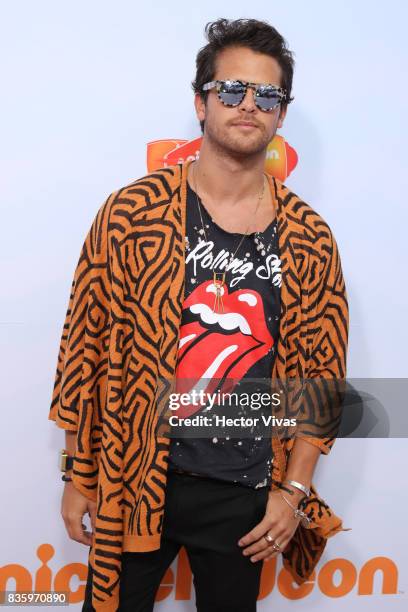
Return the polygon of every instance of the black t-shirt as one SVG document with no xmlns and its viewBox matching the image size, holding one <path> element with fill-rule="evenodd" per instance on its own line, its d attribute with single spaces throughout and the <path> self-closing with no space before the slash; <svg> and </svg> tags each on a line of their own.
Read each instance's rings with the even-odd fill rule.
<svg viewBox="0 0 408 612">
<path fill-rule="evenodd" d="M 265 231 L 248 234 L 243 240 L 232 262 L 231 268 L 226 270 L 243 234 L 228 232 L 216 224 L 200 201 L 201 213 L 208 242 L 205 240 L 195 192 L 187 185 L 185 289 L 177 363 L 176 378 L 184 381 L 182 392 L 203 389 L 208 392 L 265 392 L 265 386 L 256 388 L 244 380 L 250 378 L 270 380 L 275 356 L 279 330 L 281 273 L 276 218 L 271 222 Z M 251 435 L 251 428 L 239 429 L 240 437 L 229 435 L 229 427 L 224 427 L 222 436 L 212 436 L 210 427 L 202 429 L 211 432 L 206 437 L 178 437 L 172 427 L 169 458 L 169 469 L 180 469 L 256 488 L 270 485 L 272 450 L 270 437 Z M 216 415 L 254 417 L 253 408 L 225 404 L 221 402 L 210 407 L 194 404 L 181 406 L 176 413 L 178 417 L 193 417 L 199 415 Z M 214 272 L 226 271 L 222 305 L 215 303 Z"/>
</svg>

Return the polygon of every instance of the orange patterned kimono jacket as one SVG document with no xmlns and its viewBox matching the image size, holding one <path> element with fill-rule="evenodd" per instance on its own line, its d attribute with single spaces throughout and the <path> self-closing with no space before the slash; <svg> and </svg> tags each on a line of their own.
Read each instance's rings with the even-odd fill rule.
<svg viewBox="0 0 408 612">
<path fill-rule="evenodd" d="M 171 380 L 175 372 L 184 289 L 184 274 L 187 168 L 191 161 L 155 171 L 111 194 L 99 209 L 86 237 L 75 272 L 60 344 L 52 402 L 48 418 L 64 429 L 77 433 L 72 483 L 83 495 L 97 503 L 96 525 L 89 560 L 94 572 L 93 605 L 96 610 L 117 611 L 122 551 L 149 551 L 159 548 L 163 521 L 169 439 L 161 433 L 156 391 L 158 379 Z M 269 186 L 276 205 L 282 275 L 280 333 L 271 379 L 310 378 L 345 379 L 348 332 L 348 303 L 337 244 L 329 227 L 322 217 L 277 179 L 269 177 Z M 284 564 L 299 585 L 310 576 L 323 551 L 328 537 L 342 530 L 342 522 L 312 488 L 312 493 L 304 509 L 312 519 L 309 529 L 300 525 L 283 555 Z M 295 438 L 271 436 L 274 457 L 272 488 L 280 487 Z M 308 439 L 328 454 L 335 439 L 334 435 Z"/>
</svg>

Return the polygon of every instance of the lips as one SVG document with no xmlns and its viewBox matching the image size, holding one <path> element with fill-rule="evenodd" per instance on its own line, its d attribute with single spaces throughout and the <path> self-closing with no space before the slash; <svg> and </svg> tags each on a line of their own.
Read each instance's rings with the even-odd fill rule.
<svg viewBox="0 0 408 612">
<path fill-rule="evenodd" d="M 249 289 L 243 289 L 228 293 L 228 288 L 224 283 L 222 297 L 224 312 L 213 312 L 215 293 L 215 284 L 211 280 L 203 283 L 190 294 L 183 304 L 183 324 L 181 328 L 176 375 L 176 393 L 191 393 L 193 389 L 207 393 L 231 392 L 233 387 L 258 360 L 268 353 L 274 342 L 265 322 L 263 303 L 259 293 Z M 177 409 L 177 417 L 188 417 L 202 409 L 202 405 L 188 404 Z"/>
<path fill-rule="evenodd" d="M 237 122 L 232 125 L 243 127 L 257 127 L 256 124 L 248 122 Z"/>
</svg>

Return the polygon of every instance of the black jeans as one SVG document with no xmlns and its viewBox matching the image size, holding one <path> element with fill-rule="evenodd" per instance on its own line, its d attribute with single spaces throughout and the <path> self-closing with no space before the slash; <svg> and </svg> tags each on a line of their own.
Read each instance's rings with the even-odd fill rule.
<svg viewBox="0 0 408 612">
<path fill-rule="evenodd" d="M 196 607 L 199 612 L 255 612 L 263 561 L 252 562 L 242 554 L 242 549 L 236 542 L 257 524 L 264 516 L 268 495 L 268 488 L 253 489 L 232 483 L 227 483 L 213 479 L 168 472 L 163 528 L 160 549 L 150 552 L 123 552 L 120 585 L 119 612 L 152 612 L 154 605 L 155 595 L 165 572 L 183 545 L 186 550 L 193 575 L 196 598 Z M 94 610 L 91 600 L 92 572 L 89 566 L 84 605 L 81 612 L 90 612 Z"/>
</svg>

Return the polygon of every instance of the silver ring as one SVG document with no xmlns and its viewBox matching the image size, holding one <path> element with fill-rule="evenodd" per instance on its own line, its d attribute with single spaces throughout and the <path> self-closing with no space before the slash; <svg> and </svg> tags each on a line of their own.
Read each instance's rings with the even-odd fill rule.
<svg viewBox="0 0 408 612">
<path fill-rule="evenodd" d="M 274 540 L 269 534 L 265 534 L 267 535 L 264 535 L 264 539 L 267 541 L 268 545 L 273 544 L 274 544 L 275 541 Z"/>
<path fill-rule="evenodd" d="M 277 551 L 280 551 L 281 547 L 277 542 L 274 542 L 272 546 L 273 549 Z"/>
</svg>

